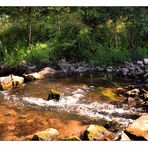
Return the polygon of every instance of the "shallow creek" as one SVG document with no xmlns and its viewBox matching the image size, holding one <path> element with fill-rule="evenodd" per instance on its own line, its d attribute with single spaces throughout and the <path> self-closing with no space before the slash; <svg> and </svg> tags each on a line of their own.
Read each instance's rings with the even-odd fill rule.
<svg viewBox="0 0 148 148">
<path fill-rule="evenodd" d="M 98 78 L 82 78 L 63 77 L 59 78 L 52 78 L 44 80 L 40 80 L 28 83 L 24 87 L 3 92 L 0 92 L 0 140 L 24 140 L 32 136 L 35 132 L 43 130 L 50 127 L 58 129 L 61 137 L 65 137 L 69 136 L 80 135 L 86 128 L 90 124 L 99 124 L 103 125 L 107 121 L 117 120 L 126 127 L 142 114 L 144 113 L 140 108 L 136 108 L 130 107 L 126 104 L 123 103 L 125 98 L 120 96 L 116 95 L 115 91 L 115 87 L 110 83 L 102 79 Z M 61 92 L 61 97 L 59 102 L 53 100 L 47 101 L 48 91 L 50 88 L 58 90 Z"/>
</svg>

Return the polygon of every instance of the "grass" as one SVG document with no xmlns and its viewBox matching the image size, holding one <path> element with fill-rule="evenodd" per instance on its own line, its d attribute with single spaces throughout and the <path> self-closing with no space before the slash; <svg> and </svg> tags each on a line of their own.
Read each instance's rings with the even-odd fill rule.
<svg viewBox="0 0 148 148">
<path fill-rule="evenodd" d="M 104 66 L 111 65 L 115 65 L 123 63 L 126 61 L 129 61 L 137 59 L 141 59 L 145 57 L 148 57 L 148 52 L 147 47 L 141 48 L 139 46 L 139 48 L 138 52 L 135 59 L 135 55 L 132 55 L 129 50 L 122 48 L 115 49 L 113 48 L 107 48 L 107 47 L 100 44 L 93 45 L 95 49 L 93 53 L 90 49 L 83 47 L 85 48 L 78 47 L 77 48 L 76 43 L 68 44 L 61 42 L 53 40 L 54 41 L 50 40 L 50 41 L 43 43 L 38 43 L 34 45 L 30 45 L 29 47 L 20 47 L 18 46 L 10 51 L 5 48 L 2 49 L 3 55 L 4 55 L 0 62 L 1 62 L 1 64 L 7 63 L 5 64 L 12 67 L 17 67 L 21 62 L 25 60 L 28 64 L 33 65 L 44 65 L 53 63 L 62 57 L 66 56 L 70 59 L 81 60 L 86 60 L 86 61 L 95 63 L 95 64 Z"/>
</svg>

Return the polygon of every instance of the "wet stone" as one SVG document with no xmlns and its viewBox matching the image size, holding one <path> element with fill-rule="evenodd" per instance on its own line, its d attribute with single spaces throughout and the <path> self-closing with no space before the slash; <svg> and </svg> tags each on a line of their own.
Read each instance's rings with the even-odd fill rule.
<svg viewBox="0 0 148 148">
<path fill-rule="evenodd" d="M 46 129 L 46 130 L 35 133 L 33 137 L 32 138 L 33 141 L 48 141 L 57 140 L 57 135 L 58 137 L 59 133 L 56 129 L 52 128 L 50 128 Z"/>
<path fill-rule="evenodd" d="M 50 100 L 54 100 L 59 101 L 60 97 L 60 92 L 56 90 L 52 89 L 49 91 L 48 98 L 48 102 Z"/>
<path fill-rule="evenodd" d="M 120 141 L 131 141 L 131 140 L 123 131 L 122 134 L 120 136 Z"/>
<path fill-rule="evenodd" d="M 115 132 L 122 131 L 124 128 L 122 124 L 115 120 L 111 120 L 113 121 L 108 121 L 105 125 L 104 127 L 111 131 L 111 132 Z"/>
<path fill-rule="evenodd" d="M 3 90 L 7 90 L 13 87 L 17 87 L 21 85 L 23 85 L 24 81 L 24 78 L 19 76 L 11 75 L 4 77 L 0 77 L 0 89 Z"/>
<path fill-rule="evenodd" d="M 114 140 L 118 137 L 113 133 L 107 130 L 105 127 L 97 125 L 90 125 L 84 133 L 84 140 L 95 141 L 104 141 L 108 140 L 106 141 Z"/>
<path fill-rule="evenodd" d="M 145 115 L 144 115 L 139 118 L 132 124 L 126 129 L 126 134 L 130 136 L 129 137 L 131 136 L 132 139 L 135 140 L 148 140 L 148 114 L 147 114 Z"/>
<path fill-rule="evenodd" d="M 138 96 L 140 92 L 140 90 L 138 89 L 134 89 L 132 90 L 127 92 L 126 94 L 129 96 L 133 97 L 134 96 Z"/>
</svg>

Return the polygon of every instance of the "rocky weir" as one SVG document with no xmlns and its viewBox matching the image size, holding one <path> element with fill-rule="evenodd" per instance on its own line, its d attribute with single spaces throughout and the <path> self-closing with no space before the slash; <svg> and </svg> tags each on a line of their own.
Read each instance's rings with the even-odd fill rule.
<svg viewBox="0 0 148 148">
<path fill-rule="evenodd" d="M 13 74 L 6 76 L 0 78 L 1 89 L 0 96 L 0 110 L 2 114 L 0 116 L 0 140 L 73 140 L 77 141 L 84 140 L 142 140 L 147 140 L 148 130 L 148 111 L 147 73 L 147 66 L 148 64 L 146 59 L 143 61 L 138 61 L 134 64 L 128 63 L 121 67 L 115 68 L 111 66 L 102 69 L 91 64 L 90 65 L 84 62 L 80 63 L 72 63 L 62 60 L 59 63 L 59 69 L 55 70 L 49 67 L 43 68 L 37 71 L 26 72 L 19 76 Z M 113 78 L 115 70 L 120 80 Z M 140 70 L 136 70 L 138 66 Z M 102 72 L 101 76 L 99 72 Z M 98 75 L 92 75 L 98 73 Z"/>
</svg>

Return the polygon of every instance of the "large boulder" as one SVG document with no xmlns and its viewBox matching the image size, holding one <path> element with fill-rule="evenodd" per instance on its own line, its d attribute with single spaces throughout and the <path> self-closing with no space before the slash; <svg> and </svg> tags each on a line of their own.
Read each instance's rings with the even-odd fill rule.
<svg viewBox="0 0 148 148">
<path fill-rule="evenodd" d="M 44 79 L 49 76 L 51 76 L 55 74 L 56 72 L 57 71 L 52 68 L 48 67 L 45 68 L 41 70 L 41 71 L 28 74 L 25 74 L 23 75 L 25 79 L 25 81 L 30 81 Z"/>
<path fill-rule="evenodd" d="M 139 139 L 140 140 L 144 139 L 143 140 L 145 139 L 148 140 L 148 114 L 147 114 L 145 115 L 144 115 L 137 119 L 134 123 L 129 126 L 126 130 L 127 136 L 128 134 L 130 138 L 131 136 L 131 140 L 132 138 L 137 140 Z"/>
<path fill-rule="evenodd" d="M 51 76 L 55 74 L 56 72 L 56 70 L 50 67 L 47 67 L 38 72 L 40 75 L 42 79 L 48 76 Z"/>
<path fill-rule="evenodd" d="M 105 128 L 103 126 L 95 125 L 90 125 L 84 133 L 84 140 L 90 140 L 88 141 L 96 140 L 101 141 L 108 140 L 106 141 L 114 140 L 118 137 L 113 133 L 109 131 Z"/>
<path fill-rule="evenodd" d="M 30 81 L 37 80 L 41 79 L 41 77 L 39 73 L 35 72 L 36 73 L 26 74 L 22 75 L 24 76 L 25 81 Z"/>
<path fill-rule="evenodd" d="M 32 140 L 37 141 L 50 141 L 57 140 L 57 135 L 58 137 L 59 133 L 56 129 L 52 128 L 49 128 L 43 131 L 38 132 L 33 135 Z"/>
<path fill-rule="evenodd" d="M 0 89 L 3 90 L 7 90 L 11 88 L 12 87 L 16 87 L 23 84 L 24 80 L 24 78 L 22 77 L 17 76 L 13 75 L 11 75 L 4 77 L 0 77 Z"/>
</svg>

